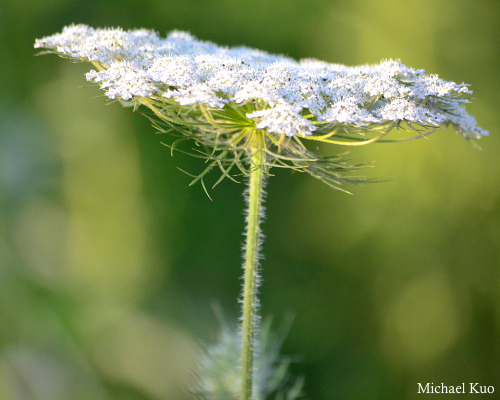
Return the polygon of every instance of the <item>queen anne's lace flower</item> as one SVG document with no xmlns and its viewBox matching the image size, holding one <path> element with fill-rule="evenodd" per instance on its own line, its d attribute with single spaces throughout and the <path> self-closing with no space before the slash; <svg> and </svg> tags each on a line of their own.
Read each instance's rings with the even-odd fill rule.
<svg viewBox="0 0 500 400">
<path fill-rule="evenodd" d="M 433 75 L 425 75 L 423 70 L 416 70 L 391 59 L 372 66 L 349 67 L 312 60 L 296 61 L 287 57 L 243 47 L 229 48 L 196 39 L 188 33 L 173 31 L 163 40 L 152 30 L 95 29 L 84 25 L 71 25 L 62 32 L 36 41 L 35 47 L 44 48 L 74 59 L 91 61 L 101 69 L 86 74 L 87 80 L 98 83 L 110 99 L 131 100 L 156 96 L 167 99 L 172 99 L 180 105 L 199 105 L 217 109 L 253 103 L 252 111 L 245 116 L 255 122 L 257 129 L 265 129 L 269 132 L 290 137 L 295 135 L 308 136 L 323 126 L 370 127 L 403 121 L 427 127 L 453 125 L 457 131 L 466 137 L 480 137 L 489 133 L 477 126 L 475 119 L 465 111 L 464 105 L 470 92 L 467 85 L 444 81 Z"/>
<path fill-rule="evenodd" d="M 409 127 L 417 136 L 393 140 L 410 140 L 425 136 L 437 129 L 451 125 L 465 138 L 478 138 L 489 133 L 477 126 L 475 119 L 466 112 L 464 107 L 471 92 L 466 85 L 447 82 L 404 65 L 399 61 L 387 60 L 372 66 L 349 67 L 309 59 L 297 61 L 290 58 L 244 47 L 229 48 L 196 39 L 188 33 L 173 31 L 164 40 L 151 30 L 94 29 L 84 25 L 73 25 L 63 29 L 62 33 L 36 40 L 35 46 L 71 59 L 92 62 L 97 69 L 86 74 L 87 80 L 99 84 L 108 98 L 135 107 L 146 107 L 145 113 L 160 132 L 172 134 L 172 143 L 166 144 L 174 151 L 186 141 L 194 140 L 196 144 L 195 155 L 205 160 L 208 167 L 191 182 L 200 182 L 205 189 L 204 176 L 213 169 L 220 169 L 221 175 L 214 186 L 226 178 L 236 180 L 242 176 L 249 176 L 244 285 L 241 336 L 230 337 L 220 345 L 210 348 L 202 365 L 202 377 L 195 391 L 197 398 L 286 398 L 291 400 L 301 396 L 301 382 L 297 381 L 286 394 L 280 391 L 285 387 L 287 362 L 281 362 L 274 357 L 279 346 L 273 341 L 270 349 L 261 347 L 253 364 L 258 302 L 256 296 L 259 278 L 258 260 L 261 241 L 260 223 L 263 218 L 263 183 L 271 167 L 282 167 L 308 173 L 336 189 L 346 183 L 360 184 L 368 179 L 349 174 L 367 165 L 348 165 L 341 156 L 321 156 L 308 149 L 301 139 L 351 146 L 364 145 L 380 141 L 394 128 Z"/>
</svg>

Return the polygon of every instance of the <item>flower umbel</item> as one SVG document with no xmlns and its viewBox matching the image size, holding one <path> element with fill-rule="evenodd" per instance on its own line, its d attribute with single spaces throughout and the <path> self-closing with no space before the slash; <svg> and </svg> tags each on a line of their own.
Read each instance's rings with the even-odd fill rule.
<svg viewBox="0 0 500 400">
<path fill-rule="evenodd" d="M 413 138 L 397 138 L 390 141 L 405 140 L 423 137 L 437 129 L 452 125 L 457 133 L 468 139 L 488 135 L 464 109 L 471 93 L 467 85 L 448 82 L 406 66 L 399 61 L 387 60 L 372 66 L 348 67 L 309 59 L 297 61 L 287 57 L 244 47 L 229 48 L 196 39 L 188 33 L 173 31 L 164 40 L 151 30 L 96 29 L 83 25 L 73 25 L 64 28 L 62 33 L 36 40 L 35 46 L 71 59 L 92 62 L 97 69 L 86 74 L 87 80 L 98 83 L 109 99 L 117 100 L 136 109 L 142 105 L 150 109 L 155 117 L 151 116 L 157 129 L 178 137 L 170 145 L 174 150 L 181 142 L 191 139 L 205 148 L 195 154 L 208 160 L 208 168 L 193 181 L 203 180 L 204 174 L 218 167 L 223 173 L 217 184 L 225 177 L 234 178 L 231 172 L 234 168 L 244 175 L 249 175 L 252 143 L 267 154 L 263 159 L 265 174 L 272 167 L 285 167 L 307 172 L 336 188 L 343 183 L 360 183 L 365 179 L 344 174 L 361 166 L 346 165 L 339 157 L 320 157 L 306 148 L 303 139 L 357 147 L 379 141 L 394 128 L 415 131 Z"/>
</svg>

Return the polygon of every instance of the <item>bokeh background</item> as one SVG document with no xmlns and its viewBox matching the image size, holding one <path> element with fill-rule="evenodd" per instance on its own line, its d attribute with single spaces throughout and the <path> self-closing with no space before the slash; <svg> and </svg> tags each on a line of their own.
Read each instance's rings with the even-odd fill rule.
<svg viewBox="0 0 500 400">
<path fill-rule="evenodd" d="M 309 399 L 417 399 L 417 382 L 453 385 L 475 382 L 500 390 L 499 303 L 500 275 L 500 136 L 498 132 L 500 101 L 500 3 L 496 0 L 256 0 L 249 2 L 214 0 L 0 0 L 0 400 L 117 400 L 186 399 L 200 345 L 214 340 L 219 324 L 211 306 L 219 304 L 229 322 L 238 319 L 241 266 L 243 187 L 227 180 L 211 192 L 211 202 L 200 186 L 188 187 L 190 178 L 175 167 L 196 173 L 204 164 L 179 153 L 173 157 L 145 118 L 115 103 L 106 106 L 101 92 L 87 84 L 83 75 L 91 67 L 52 56 L 35 57 L 34 40 L 60 31 L 65 24 L 84 23 L 97 27 L 152 28 L 164 35 L 172 29 L 188 30 L 199 38 L 227 45 L 245 45 L 298 58 L 314 58 L 351 65 L 373 63 L 389 57 L 449 80 L 470 83 L 476 99 L 467 108 L 492 135 L 479 141 L 483 151 L 475 149 L 449 129 L 417 142 L 368 146 L 352 152 L 357 162 L 377 161 L 365 175 L 389 181 L 352 188 L 353 196 L 336 192 L 307 175 L 280 171 L 269 180 L 261 299 L 263 316 L 273 316 L 276 328 L 288 311 L 296 315 L 283 352 L 300 356 L 302 361 L 292 366 L 294 373 L 306 376 L 306 392 Z M 322 147 L 322 154 L 339 154 L 345 148 Z"/>
</svg>

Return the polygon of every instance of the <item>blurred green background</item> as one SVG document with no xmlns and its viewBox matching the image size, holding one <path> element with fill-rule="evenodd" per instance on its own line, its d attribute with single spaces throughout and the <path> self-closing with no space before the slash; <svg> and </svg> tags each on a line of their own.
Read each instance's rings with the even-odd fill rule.
<svg viewBox="0 0 500 400">
<path fill-rule="evenodd" d="M 60 31 L 65 24 L 83 23 L 98 27 L 149 28 L 164 34 L 173 29 L 187 30 L 202 39 L 228 45 L 245 45 L 298 58 L 314 58 L 351 65 L 373 63 L 389 57 L 449 80 L 470 83 L 476 99 L 467 108 L 492 135 L 479 141 L 483 151 L 475 149 L 449 129 L 417 142 L 369 146 L 352 151 L 357 162 L 377 161 L 365 174 L 390 181 L 351 189 L 353 196 L 336 192 L 307 175 L 279 171 L 269 180 L 261 296 L 263 316 L 273 316 L 276 327 L 288 310 L 296 315 L 283 352 L 300 355 L 303 361 L 293 366 L 294 373 L 305 375 L 308 399 L 416 399 L 418 382 L 451 385 L 474 382 L 500 390 L 499 302 L 500 276 L 500 150 L 499 127 L 500 3 L 496 0 L 255 0 L 251 2 L 212 0 L 157 1 L 153 0 L 0 0 L 0 400 L 43 400 L 186 399 L 199 344 L 212 341 L 219 326 L 211 305 L 219 302 L 228 320 L 237 321 L 241 271 L 243 187 L 227 180 L 211 192 L 211 202 L 200 186 L 188 187 L 190 178 L 175 167 L 197 173 L 204 164 L 181 154 L 171 155 L 145 118 L 117 104 L 105 105 L 100 91 L 89 86 L 83 75 L 91 66 L 71 63 L 54 56 L 35 57 L 34 40 Z M 322 147 L 323 155 L 344 152 L 344 148 Z"/>
</svg>

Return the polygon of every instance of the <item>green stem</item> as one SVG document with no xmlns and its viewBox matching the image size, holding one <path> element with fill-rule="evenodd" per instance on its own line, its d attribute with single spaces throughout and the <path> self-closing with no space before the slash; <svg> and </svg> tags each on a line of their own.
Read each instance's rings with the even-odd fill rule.
<svg viewBox="0 0 500 400">
<path fill-rule="evenodd" d="M 251 158 L 252 168 L 250 175 L 248 195 L 248 210 L 246 240 L 245 265 L 243 296 L 242 346 L 241 367 L 241 400 L 250 400 L 252 396 L 254 337 L 255 334 L 257 316 L 256 311 L 257 302 L 256 293 L 258 281 L 258 268 L 260 237 L 260 225 L 263 212 L 262 208 L 263 196 L 263 185 L 265 156 L 259 145 L 260 141 L 260 132 L 253 132 L 253 142 L 251 148 L 252 154 Z"/>
</svg>

